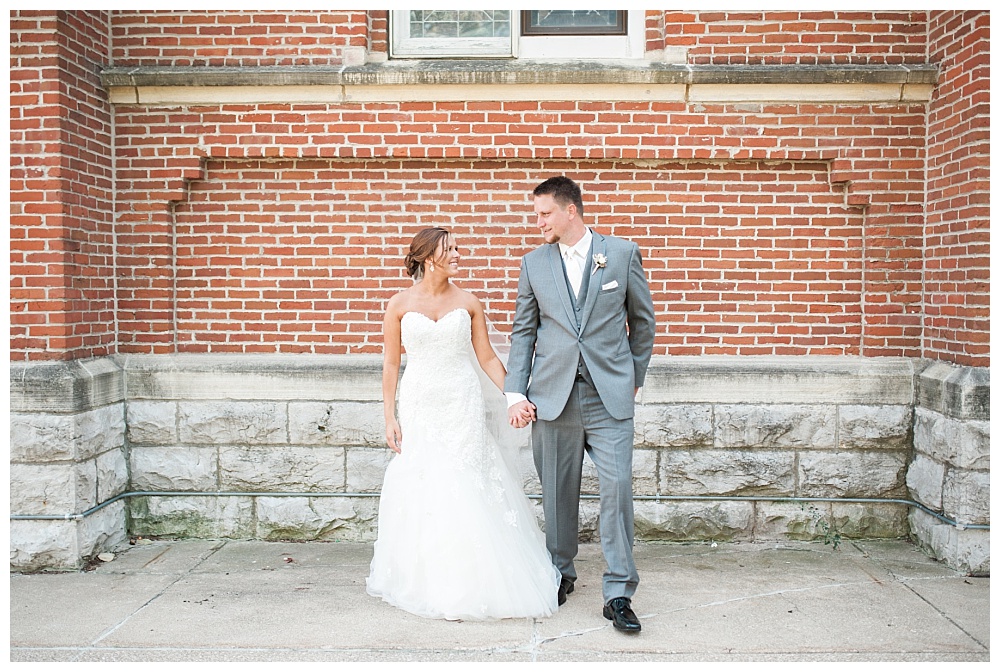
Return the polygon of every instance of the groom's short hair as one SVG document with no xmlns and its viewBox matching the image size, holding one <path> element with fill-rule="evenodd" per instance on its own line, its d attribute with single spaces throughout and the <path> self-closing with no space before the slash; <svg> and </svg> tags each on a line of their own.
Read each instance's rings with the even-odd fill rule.
<svg viewBox="0 0 1000 672">
<path fill-rule="evenodd" d="M 571 179 L 564 176 L 557 176 L 546 180 L 535 188 L 533 192 L 534 197 L 546 195 L 551 195 L 561 208 L 565 209 L 571 203 L 576 206 L 578 213 L 582 216 L 584 212 L 581 188 Z"/>
</svg>

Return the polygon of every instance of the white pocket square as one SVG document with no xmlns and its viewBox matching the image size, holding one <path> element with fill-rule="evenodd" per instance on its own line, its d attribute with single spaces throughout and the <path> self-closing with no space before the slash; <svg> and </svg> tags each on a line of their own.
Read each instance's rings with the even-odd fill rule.
<svg viewBox="0 0 1000 672">
<path fill-rule="evenodd" d="M 601 290 L 604 291 L 616 288 L 618 284 L 616 280 L 612 280 L 612 281 L 601 286 Z"/>
</svg>

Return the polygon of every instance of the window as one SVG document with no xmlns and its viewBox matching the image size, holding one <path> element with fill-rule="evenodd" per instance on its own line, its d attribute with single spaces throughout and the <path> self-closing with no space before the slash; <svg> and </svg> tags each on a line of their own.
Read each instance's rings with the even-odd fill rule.
<svg viewBox="0 0 1000 672">
<path fill-rule="evenodd" d="M 527 35 L 623 35 L 627 33 L 625 19 L 627 12 L 615 10 L 523 10 L 521 14 L 522 34 Z"/>
<path fill-rule="evenodd" d="M 644 57 L 644 13 L 640 11 L 596 10 L 400 10 L 391 12 L 390 38 L 390 57 L 395 58 L 463 58 L 472 57 L 538 59 L 636 59 Z"/>
</svg>

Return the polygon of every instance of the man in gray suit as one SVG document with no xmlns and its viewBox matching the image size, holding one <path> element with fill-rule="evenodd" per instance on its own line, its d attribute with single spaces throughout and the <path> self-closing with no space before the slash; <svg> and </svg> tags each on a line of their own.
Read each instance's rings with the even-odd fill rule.
<svg viewBox="0 0 1000 672">
<path fill-rule="evenodd" d="M 542 485 L 547 547 L 562 577 L 558 598 L 562 605 L 578 577 L 573 563 L 578 550 L 580 485 L 584 450 L 590 455 L 598 472 L 600 487 L 600 538 L 607 567 L 603 579 L 604 614 L 619 631 L 638 632 L 642 628 L 630 605 L 639 580 L 632 556 L 633 538 L 632 462 L 635 394 L 643 384 L 656 333 L 653 306 L 637 244 L 591 231 L 583 221 L 584 209 L 580 187 L 567 177 L 553 177 L 533 190 L 536 220 L 547 244 L 526 254 L 522 259 L 505 386 L 510 424 L 521 428 L 534 419 L 532 438 L 535 465 Z"/>
</svg>

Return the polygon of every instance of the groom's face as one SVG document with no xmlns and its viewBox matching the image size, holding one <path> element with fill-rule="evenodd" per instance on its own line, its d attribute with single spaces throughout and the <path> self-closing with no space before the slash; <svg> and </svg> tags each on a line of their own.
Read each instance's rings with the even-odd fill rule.
<svg viewBox="0 0 1000 672">
<path fill-rule="evenodd" d="M 575 205 L 569 204 L 564 208 L 559 205 L 552 195 L 546 194 L 534 197 L 534 211 L 537 218 L 536 222 L 546 242 L 551 243 L 562 242 L 571 246 L 580 240 L 583 234 L 583 225 L 577 213 Z"/>
</svg>

